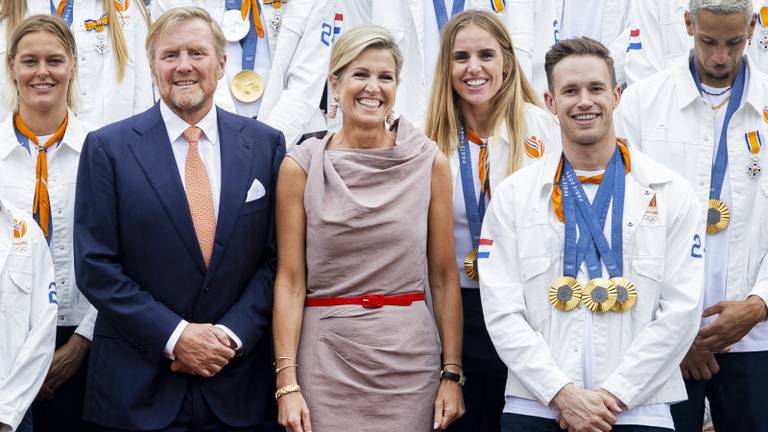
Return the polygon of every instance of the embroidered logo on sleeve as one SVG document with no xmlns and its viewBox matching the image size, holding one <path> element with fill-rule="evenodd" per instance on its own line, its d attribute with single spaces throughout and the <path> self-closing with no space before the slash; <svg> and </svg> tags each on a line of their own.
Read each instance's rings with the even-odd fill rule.
<svg viewBox="0 0 768 432">
<path fill-rule="evenodd" d="M 20 220 L 14 219 L 13 224 L 13 236 L 12 251 L 24 253 L 27 250 L 28 244 L 25 237 L 27 230 L 27 225 L 24 220 Z"/>
<path fill-rule="evenodd" d="M 490 257 L 491 250 L 493 245 L 493 240 L 484 238 L 481 238 L 479 241 L 478 253 L 477 258 L 478 260 L 482 259 L 486 259 Z"/>
<path fill-rule="evenodd" d="M 537 138 L 537 137 L 533 135 L 525 139 L 525 152 L 527 156 L 533 159 L 537 159 L 543 156 L 545 148 L 543 140 Z"/>
<path fill-rule="evenodd" d="M 640 38 L 640 28 L 636 29 L 630 29 L 630 37 L 628 46 L 626 52 L 633 50 L 642 50 L 642 44 Z"/>
</svg>

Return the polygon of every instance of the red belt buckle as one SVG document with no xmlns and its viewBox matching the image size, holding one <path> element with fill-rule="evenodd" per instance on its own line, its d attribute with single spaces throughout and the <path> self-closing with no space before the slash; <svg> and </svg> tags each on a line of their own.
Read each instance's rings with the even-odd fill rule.
<svg viewBox="0 0 768 432">
<path fill-rule="evenodd" d="M 368 295 L 364 295 L 361 300 L 363 308 L 381 308 L 384 304 L 384 294 L 370 294 Z"/>
</svg>

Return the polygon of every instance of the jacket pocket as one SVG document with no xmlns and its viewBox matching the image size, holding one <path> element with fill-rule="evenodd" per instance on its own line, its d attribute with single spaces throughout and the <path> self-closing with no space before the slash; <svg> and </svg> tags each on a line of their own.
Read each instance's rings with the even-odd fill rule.
<svg viewBox="0 0 768 432">
<path fill-rule="evenodd" d="M 9 270 L 2 276 L 2 295 L 0 298 L 1 309 L 4 310 L 15 323 L 24 327 L 28 327 L 30 318 L 31 302 L 32 272 Z"/>
<path fill-rule="evenodd" d="M 632 278 L 630 279 L 633 283 L 637 292 L 637 299 L 635 305 L 630 311 L 633 319 L 644 324 L 653 320 L 659 301 L 660 286 L 663 280 L 664 270 L 664 257 L 637 256 L 632 258 Z"/>
<path fill-rule="evenodd" d="M 543 321 L 548 320 L 552 307 L 549 302 L 548 297 L 548 289 L 542 289 L 542 287 L 548 287 L 552 281 L 550 280 L 549 271 L 552 264 L 552 258 L 544 256 L 537 257 L 520 258 L 520 272 L 522 281 L 524 298 L 529 322 L 536 328 L 541 326 Z"/>
</svg>

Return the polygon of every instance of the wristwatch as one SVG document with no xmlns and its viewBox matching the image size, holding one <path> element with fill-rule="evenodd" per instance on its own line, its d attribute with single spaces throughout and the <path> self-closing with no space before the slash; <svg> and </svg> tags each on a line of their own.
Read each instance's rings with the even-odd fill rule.
<svg viewBox="0 0 768 432">
<path fill-rule="evenodd" d="M 457 373 L 452 372 L 445 370 L 441 370 L 439 376 L 441 380 L 447 380 L 457 382 L 460 386 L 464 386 L 466 379 L 465 375 L 461 371 Z"/>
</svg>

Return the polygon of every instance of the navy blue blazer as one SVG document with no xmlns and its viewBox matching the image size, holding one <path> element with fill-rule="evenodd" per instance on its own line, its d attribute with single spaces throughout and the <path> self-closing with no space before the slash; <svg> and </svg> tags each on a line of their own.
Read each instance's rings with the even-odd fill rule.
<svg viewBox="0 0 768 432">
<path fill-rule="evenodd" d="M 165 427 L 176 417 L 188 385 L 196 379 L 209 406 L 221 421 L 236 427 L 263 424 L 274 418 L 274 372 L 271 365 L 271 315 L 276 258 L 274 215 L 277 173 L 286 149 L 283 134 L 257 121 L 217 109 L 221 156 L 221 192 L 214 247 L 209 270 L 205 268 L 183 186 L 158 104 L 149 110 L 88 134 L 82 150 L 76 188 L 74 235 L 75 267 L 78 286 L 99 312 L 94 331 L 87 382 L 84 418 L 107 427 L 125 429 L 157 429 Z M 192 323 L 223 323 L 244 342 L 244 354 L 233 360 L 215 376 L 208 379 L 170 372 L 170 360 L 163 356 L 163 348 L 182 317 Z M 265 197 L 246 203 L 246 193 L 255 179 L 266 189 Z"/>
</svg>

